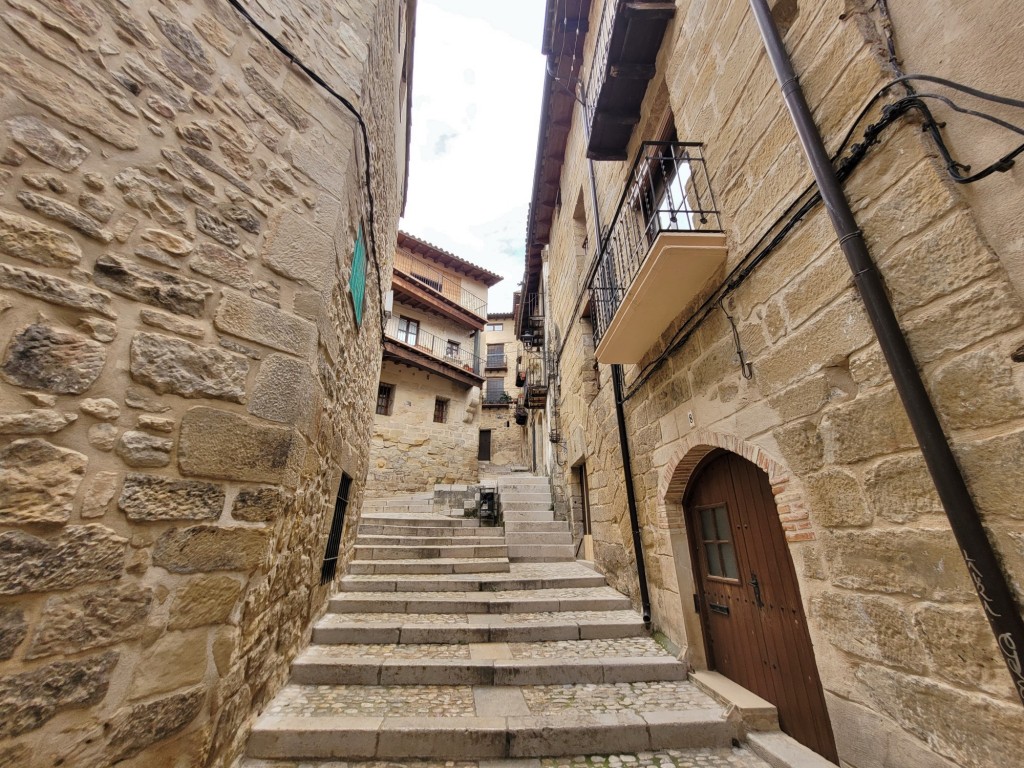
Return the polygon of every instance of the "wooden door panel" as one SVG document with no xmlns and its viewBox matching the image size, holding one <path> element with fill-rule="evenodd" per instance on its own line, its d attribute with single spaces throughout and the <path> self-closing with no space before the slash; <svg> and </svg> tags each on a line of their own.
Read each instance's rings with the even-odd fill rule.
<svg viewBox="0 0 1024 768">
<path fill-rule="evenodd" d="M 685 506 L 710 666 L 777 706 L 781 728 L 802 743 L 836 763 L 837 757 L 794 569 L 766 473 L 735 454 L 722 453 L 701 468 L 688 493 Z M 708 508 L 724 507 L 728 515 L 728 526 L 737 566 L 733 580 L 716 576 L 715 556 L 706 552 Z M 713 611 L 713 605 L 728 606 L 728 614 Z"/>
</svg>

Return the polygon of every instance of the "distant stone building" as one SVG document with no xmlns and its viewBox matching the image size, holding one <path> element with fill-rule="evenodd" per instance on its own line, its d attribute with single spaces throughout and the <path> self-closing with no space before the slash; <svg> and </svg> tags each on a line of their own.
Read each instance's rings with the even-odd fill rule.
<svg viewBox="0 0 1024 768">
<path fill-rule="evenodd" d="M 434 484 L 469 484 L 478 480 L 478 444 L 482 387 L 484 383 L 486 350 L 482 338 L 487 316 L 488 289 L 500 281 L 501 277 L 413 236 L 399 232 L 392 283 L 394 303 L 385 327 L 384 358 L 376 400 L 368 490 L 373 496 L 430 490 Z"/>
<path fill-rule="evenodd" d="M 382 307 L 404 195 L 415 0 L 346 0 L 336 3 L 242 2 L 258 23 L 358 111 L 359 118 L 282 54 L 226 0 L 187 3 L 38 0 L 5 6 L 0 63 L 0 662 L 0 765 L 39 768 L 66 766 L 192 766 L 232 764 L 244 743 L 252 716 L 275 694 L 325 606 L 338 560 L 344 560 L 355 526 L 342 530 L 342 514 L 357 517 L 367 472 L 374 397 L 381 359 Z"/>
<path fill-rule="evenodd" d="M 484 372 L 485 378 L 482 401 L 482 413 L 479 426 L 479 458 L 489 470 L 508 471 L 525 466 L 525 411 L 521 398 L 521 386 L 516 383 L 518 366 L 522 360 L 521 347 L 514 331 L 514 314 L 510 313 L 489 313 L 483 337 L 484 349 Z"/>
<path fill-rule="evenodd" d="M 783 729 L 816 751 L 851 768 L 993 768 L 1024 752 L 1020 700 L 1007 665 L 1021 673 L 1020 648 L 998 648 L 835 234 L 822 206 L 747 0 L 701 3 L 549 1 L 543 46 L 547 68 L 518 335 L 546 367 L 543 396 L 530 415 L 535 450 L 549 473 L 558 505 L 592 538 L 596 565 L 635 600 L 696 668 L 714 668 L 777 704 Z M 1024 530 L 1017 491 L 1024 480 L 1024 326 L 1019 215 L 1024 196 L 1019 168 L 1003 165 L 979 183 L 953 184 L 946 167 L 963 177 L 982 170 L 1020 142 L 1010 133 L 936 105 L 944 147 L 970 170 L 940 161 L 936 136 L 902 84 L 870 102 L 904 65 L 1020 99 L 1021 52 L 1014 36 L 1024 19 L 1020 3 L 987 2 L 976 17 L 961 4 L 895 0 L 884 3 L 778 1 L 773 12 L 826 145 L 841 167 L 845 190 L 1016 600 L 1024 596 Z M 967 100 L 958 92 L 925 82 L 919 89 Z M 982 106 L 1010 119 L 1002 105 Z"/>
</svg>

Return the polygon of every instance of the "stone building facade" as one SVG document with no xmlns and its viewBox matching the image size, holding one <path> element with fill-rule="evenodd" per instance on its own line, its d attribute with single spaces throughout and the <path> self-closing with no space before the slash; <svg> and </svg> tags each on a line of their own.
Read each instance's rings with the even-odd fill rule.
<svg viewBox="0 0 1024 768">
<path fill-rule="evenodd" d="M 525 467 L 525 425 L 520 423 L 524 410 L 521 403 L 522 387 L 516 383 L 518 365 L 522 358 L 522 350 L 515 333 L 513 313 L 489 313 L 483 337 L 484 381 L 480 425 L 480 460 L 487 463 L 487 469 L 502 471 Z"/>
<path fill-rule="evenodd" d="M 385 326 L 384 363 L 380 374 L 372 440 L 368 493 L 376 497 L 429 490 L 436 484 L 469 484 L 478 480 L 478 446 L 485 349 L 482 339 L 487 316 L 487 289 L 500 281 L 501 277 L 402 231 L 398 237 L 393 278 L 393 308 Z"/>
<path fill-rule="evenodd" d="M 0 766 L 228 766 L 241 749 L 252 717 L 277 691 L 329 595 L 320 575 L 338 489 L 348 476 L 350 519 L 357 516 L 368 466 L 373 400 L 381 358 L 382 306 L 404 194 L 414 0 L 350 0 L 327 4 L 279 2 L 241 3 L 265 29 L 358 111 L 367 136 L 348 109 L 272 46 L 227 0 L 168 3 L 103 0 L 21 0 L 5 5 L 0 60 L 0 704 Z"/>
<path fill-rule="evenodd" d="M 558 435 L 546 464 L 561 508 L 580 516 L 583 466 L 595 560 L 613 584 L 641 602 L 611 363 L 621 363 L 623 413 L 653 625 L 679 646 L 694 668 L 723 668 L 721 627 L 730 607 L 714 600 L 709 582 L 734 586 L 748 603 L 775 602 L 756 575 L 735 572 L 733 541 L 713 536 L 715 507 L 702 506 L 715 466 L 731 466 L 768 495 L 771 531 L 781 544 L 767 554 L 781 578 L 791 562 L 796 601 L 788 609 L 807 636 L 839 761 L 850 768 L 993 768 L 1024 752 L 1020 704 L 826 214 L 813 200 L 791 225 L 813 181 L 747 1 L 650 3 L 549 0 L 544 41 L 548 67 L 528 236 L 524 293 L 544 297 L 544 351 L 555 373 L 543 411 L 547 430 L 557 418 Z M 972 185 L 954 185 L 920 116 L 913 113 L 884 126 L 861 160 L 851 165 L 844 185 L 936 408 L 1018 601 L 1024 598 L 1024 525 L 1016 497 L 1024 475 L 1024 314 L 1018 277 L 1021 229 L 1018 217 L 993 215 L 1020 198 L 1019 164 Z M 1012 41 L 1024 18 L 1018 3 L 985 4 L 999 25 L 955 11 L 960 22 L 948 48 L 933 34 L 931 5 L 913 0 L 864 3 L 779 0 L 773 11 L 828 150 L 846 158 L 886 103 L 908 95 L 901 85 L 872 107 L 871 98 L 898 74 L 898 62 L 1018 98 L 1021 53 Z M 953 157 L 978 171 L 1019 143 L 1011 134 L 949 110 L 942 133 Z M 604 261 L 626 224 L 639 221 L 639 262 L 662 249 L 671 298 L 626 306 L 644 272 Z M 688 224 L 659 222 L 671 193 L 687 202 Z M 524 308 L 517 316 L 517 332 L 537 338 Z M 614 343 L 626 348 L 646 339 L 635 356 L 607 354 Z M 663 250 L 662 230 L 681 230 L 671 252 Z M 656 328 L 645 312 L 653 309 L 669 316 Z M 982 102 L 1006 120 L 1020 113 Z M 696 210 L 721 217 L 698 225 Z M 727 512 L 746 525 L 745 506 Z M 623 304 L 603 304 L 617 290 Z"/>
</svg>

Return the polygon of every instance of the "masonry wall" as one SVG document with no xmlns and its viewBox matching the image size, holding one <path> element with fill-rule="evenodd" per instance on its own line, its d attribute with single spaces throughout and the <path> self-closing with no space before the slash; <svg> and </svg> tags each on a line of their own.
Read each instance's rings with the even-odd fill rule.
<svg viewBox="0 0 1024 768">
<path fill-rule="evenodd" d="M 380 279 L 391 279 L 388 247 L 368 266 L 366 316 L 357 328 L 347 287 L 357 226 L 368 220 L 360 141 L 353 118 L 292 67 L 221 0 L 188 3 L 28 0 L 6 5 L 0 57 L 0 689 L 0 766 L 192 766 L 229 764 L 243 747 L 251 719 L 279 688 L 329 593 L 318 577 L 341 473 L 354 477 L 349 513 L 356 521 L 366 474 L 373 399 L 380 362 Z M 356 0 L 319 6 L 274 1 L 245 4 L 301 58 L 362 109 L 371 135 L 376 242 L 393 244 L 402 194 L 395 149 L 405 141 L 399 62 L 409 25 L 398 0 Z"/>
<path fill-rule="evenodd" d="M 699 618 L 692 608 L 693 579 L 680 503 L 694 459 L 716 447 L 740 453 L 768 469 L 794 562 L 841 758 L 854 768 L 1002 765 L 1006 755 L 1021 753 L 1020 707 L 935 493 L 827 217 L 819 206 L 731 296 L 727 304 L 754 372 L 749 382 L 740 373 L 729 323 L 720 310 L 710 314 L 625 405 L 655 625 L 684 648 L 695 667 L 706 664 Z M 985 187 L 963 191 L 949 182 L 919 126 L 906 121 L 890 128 L 845 186 L 991 536 L 1020 597 L 1024 595 L 1024 524 L 1014 497 L 1024 471 L 1024 371 L 1009 356 L 1024 340 L 1024 310 L 1001 262 L 1015 257 L 981 234 L 973 208 Z M 811 180 L 746 1 L 680 3 L 664 43 L 629 157 L 670 106 L 680 140 L 702 141 L 729 240 L 728 269 L 742 259 Z M 583 193 L 589 227 L 593 227 L 580 109 L 576 110 L 561 181 L 562 206 L 553 223 L 549 260 L 552 318 L 567 340 L 559 362 L 561 415 L 569 461 L 551 464 L 556 484 L 571 488 L 568 467 L 587 461 L 597 562 L 617 587 L 637 596 L 608 365 L 594 366 L 590 324 L 570 315 L 580 284 L 579 236 L 573 202 Z M 834 150 L 867 100 L 888 80 L 882 20 L 856 3 L 780 3 L 788 47 L 827 145 Z M 609 223 L 625 182 L 628 163 L 596 163 L 602 221 Z M 662 352 L 666 341 L 721 280 L 718 276 L 637 367 L 626 367 L 627 390 Z M 1018 25 L 1007 22 L 995 35 L 998 49 Z M 589 29 L 597 30 L 601 3 L 595 3 Z M 594 34 L 588 36 L 586 62 L 593 56 Z"/>
<path fill-rule="evenodd" d="M 491 430 L 491 466 L 505 468 L 526 466 L 525 454 L 526 425 L 516 425 L 514 417 L 514 403 L 495 407 L 484 406 L 481 414 L 480 430 Z M 488 316 L 488 325 L 501 325 L 501 330 L 484 330 L 481 356 L 487 361 L 489 345 L 503 345 L 505 360 L 505 368 L 485 369 L 486 379 L 501 378 L 504 390 L 514 402 L 522 390 L 515 385 L 517 359 L 521 354 L 521 347 L 515 336 L 513 315 L 509 314 Z"/>
<path fill-rule="evenodd" d="M 376 415 L 374 419 L 367 491 L 374 497 L 384 497 L 392 493 L 412 493 L 430 491 L 435 484 L 470 484 L 478 480 L 477 448 L 480 401 L 480 388 L 469 388 L 414 367 L 386 361 L 379 380 L 394 387 L 392 412 L 387 415 Z M 448 399 L 448 417 L 445 423 L 433 422 L 436 398 Z"/>
</svg>

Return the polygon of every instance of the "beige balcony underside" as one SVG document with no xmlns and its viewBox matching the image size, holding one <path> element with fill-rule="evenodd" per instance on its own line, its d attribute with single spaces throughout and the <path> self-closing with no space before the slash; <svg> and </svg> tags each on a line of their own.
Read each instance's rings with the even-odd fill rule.
<svg viewBox="0 0 1024 768">
<path fill-rule="evenodd" d="M 662 232 L 656 239 L 646 260 L 634 279 L 596 350 L 596 359 L 603 364 L 635 364 L 641 359 L 674 319 L 694 298 L 711 277 L 724 265 L 727 256 L 726 237 L 724 233 L 695 232 Z"/>
</svg>

